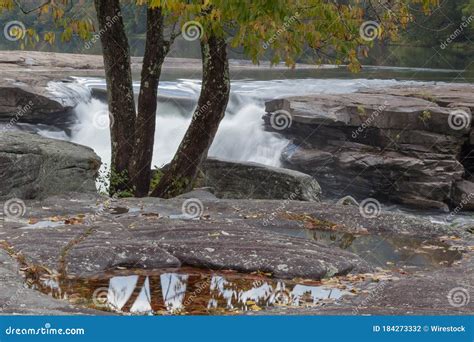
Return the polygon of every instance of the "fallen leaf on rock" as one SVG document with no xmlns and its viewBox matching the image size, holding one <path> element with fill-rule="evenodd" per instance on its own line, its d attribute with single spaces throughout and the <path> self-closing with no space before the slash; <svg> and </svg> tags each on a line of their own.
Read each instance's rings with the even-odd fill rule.
<svg viewBox="0 0 474 342">
<path fill-rule="evenodd" d="M 332 285 L 330 284 L 336 285 L 340 283 L 340 279 L 336 278 L 330 278 L 328 279 L 322 279 L 321 282 L 322 284 L 327 285 Z"/>
<path fill-rule="evenodd" d="M 168 311 L 164 310 L 158 310 L 154 312 L 156 315 L 169 315 L 170 313 Z"/>
<path fill-rule="evenodd" d="M 263 309 L 257 305 L 253 305 L 249 307 L 252 311 L 260 311 Z"/>
<path fill-rule="evenodd" d="M 157 217 L 157 218 L 161 217 L 159 213 L 143 213 L 142 216 L 149 217 Z"/>
<path fill-rule="evenodd" d="M 446 236 L 442 236 L 438 238 L 441 240 L 460 240 L 461 238 L 457 236 L 452 235 L 450 236 L 444 235 Z"/>
<path fill-rule="evenodd" d="M 39 220 L 35 218 L 30 218 L 29 220 L 29 224 L 35 224 L 39 222 Z"/>
<path fill-rule="evenodd" d="M 312 286 L 320 286 L 322 284 L 321 281 L 309 280 L 305 280 L 301 281 L 302 284 Z M 298 283 L 300 283 L 299 281 Z"/>
<path fill-rule="evenodd" d="M 76 224 L 82 224 L 84 222 L 83 218 L 76 217 L 72 217 L 64 220 L 64 223 L 67 224 L 73 225 Z"/>
</svg>

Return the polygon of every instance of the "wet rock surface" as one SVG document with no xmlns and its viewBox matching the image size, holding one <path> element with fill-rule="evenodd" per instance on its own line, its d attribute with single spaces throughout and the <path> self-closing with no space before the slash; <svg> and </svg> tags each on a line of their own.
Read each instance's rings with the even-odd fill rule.
<svg viewBox="0 0 474 342">
<path fill-rule="evenodd" d="M 464 252 L 463 260 L 455 259 L 452 267 L 457 269 L 449 282 L 439 282 L 439 301 L 446 299 L 447 286 L 454 282 L 472 279 L 472 267 L 464 261 L 472 253 L 473 237 L 467 230 L 433 223 L 405 214 L 382 212 L 378 217 L 369 219 L 361 215 L 357 206 L 312 202 L 286 201 L 283 210 L 279 206 L 282 201 L 258 200 L 229 200 L 215 199 L 205 191 L 197 190 L 177 199 L 165 200 L 152 198 L 134 199 L 113 199 L 84 194 L 48 198 L 42 201 L 26 201 L 26 214 L 22 217 L 4 220 L 0 235 L 1 244 L 13 254 L 12 262 L 20 257 L 30 268 L 34 265 L 50 278 L 62 273 L 75 278 L 86 278 L 116 269 L 140 269 L 144 270 L 175 269 L 185 266 L 191 266 L 213 271 L 233 270 L 248 273 L 255 271 L 265 272 L 278 279 L 306 278 L 315 279 L 346 275 L 350 277 L 375 272 L 374 265 L 367 262 L 362 257 L 321 240 L 315 240 L 283 234 L 281 230 L 315 229 L 366 235 L 396 236 L 401 234 L 408 239 L 422 240 L 428 246 L 424 253 L 434 246 L 428 241 L 439 240 Z M 398 267 L 388 271 L 396 275 L 393 286 L 409 286 L 412 277 L 430 276 L 431 282 L 422 282 L 417 289 L 423 291 L 446 272 L 445 267 L 424 270 L 408 268 L 398 272 Z M 421 301 L 412 304 L 414 313 L 431 309 Z M 191 200 L 201 208 L 197 216 L 186 209 Z M 354 308 L 349 300 L 346 309 L 345 313 Z M 394 310 L 403 310 L 401 300 Z M 372 285 L 360 284 L 361 289 Z M 318 307 L 313 313 L 321 312 Z"/>
<path fill-rule="evenodd" d="M 3 132 L 0 136 L 0 198 L 7 200 L 13 198 L 44 198 L 48 196 L 72 191 L 95 192 L 95 180 L 100 163 L 100 158 L 89 148 L 72 143 L 42 137 L 38 135 L 24 132 Z"/>
<path fill-rule="evenodd" d="M 163 268 L 178 267 L 182 264 L 215 269 L 225 268 L 248 272 L 257 271 L 269 272 L 280 278 L 304 277 L 317 279 L 338 274 L 345 274 L 354 271 L 370 271 L 370 266 L 355 255 L 339 249 L 329 248 L 322 244 L 272 233 L 255 227 L 260 223 L 250 224 L 240 218 L 237 223 L 218 218 L 216 213 L 209 213 L 209 219 L 192 219 L 181 207 L 203 202 L 183 202 L 183 200 L 165 201 L 157 199 L 131 200 L 116 201 L 118 206 L 128 208 L 133 207 L 139 209 L 120 214 L 114 214 L 112 209 L 90 217 L 86 215 L 72 225 L 65 223 L 61 226 L 37 228 L 19 224 L 10 230 L 13 235 L 5 240 L 14 242 L 24 256 L 32 262 L 46 265 L 50 269 L 62 271 L 72 276 L 90 275 L 118 267 Z M 37 250 L 33 241 L 43 241 L 49 245 Z M 94 220 L 88 227 L 88 220 Z M 81 207 L 81 211 L 87 208 Z"/>
<path fill-rule="evenodd" d="M 97 314 L 97 311 L 71 305 L 66 301 L 59 301 L 54 299 L 47 295 L 33 289 L 27 287 L 23 278 L 19 273 L 19 267 L 16 261 L 7 254 L 6 251 L 0 249 L 0 315 L 10 315 L 14 314 L 31 315 L 66 315 L 89 314 Z M 103 312 L 100 314 L 108 314 Z"/>
<path fill-rule="evenodd" d="M 474 101 L 472 85 L 441 85 L 435 86 L 404 88 L 372 89 L 350 94 L 321 94 L 272 100 L 266 103 L 265 124 L 268 130 L 279 132 L 293 141 L 281 155 L 285 166 L 313 175 L 321 185 L 325 193 L 340 197 L 350 194 L 362 199 L 371 196 L 420 208 L 435 208 L 445 210 L 450 206 L 454 207 L 460 204 L 458 196 L 452 196 L 455 183 L 470 177 L 473 148 L 470 141 L 470 133 L 472 117 L 471 110 Z M 278 119 L 284 116 L 292 123 L 284 127 L 278 127 Z"/>
<path fill-rule="evenodd" d="M 330 303 L 315 310 L 302 308 L 280 307 L 269 309 L 263 314 L 280 315 L 405 315 L 473 315 L 474 309 L 474 302 L 472 298 L 474 290 L 473 284 L 474 262 L 472 255 L 466 258 L 459 264 L 452 267 L 430 272 L 413 272 L 409 274 L 395 274 L 393 278 L 381 279 L 374 283 L 362 283 L 359 288 L 360 292 L 355 296 L 348 296 L 336 304 Z"/>
</svg>

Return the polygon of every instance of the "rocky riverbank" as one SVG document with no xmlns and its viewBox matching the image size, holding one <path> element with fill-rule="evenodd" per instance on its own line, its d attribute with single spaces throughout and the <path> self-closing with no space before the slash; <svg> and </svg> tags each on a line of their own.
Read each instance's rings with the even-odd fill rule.
<svg viewBox="0 0 474 342">
<path fill-rule="evenodd" d="M 46 198 L 41 201 L 26 201 L 22 213 L 5 219 L 0 232 L 3 268 L 0 268 L 0 277 L 12 276 L 12 268 L 19 267 L 28 283 L 55 288 L 67 279 L 88 279 L 115 269 L 150 270 L 171 269 L 178 273 L 184 265 L 212 271 L 236 270 L 248 274 L 255 271 L 264 272 L 273 278 L 280 279 L 348 279 L 355 295 L 341 299 L 342 305 L 293 311 L 289 308 L 281 313 L 306 313 L 317 314 L 327 310 L 333 313 L 351 314 L 376 285 L 377 274 L 382 272 L 388 284 L 382 290 L 382 296 L 390 296 L 390 309 L 382 310 L 380 301 L 365 304 L 363 312 L 379 313 L 384 312 L 433 314 L 438 313 L 472 313 L 472 302 L 458 308 L 451 307 L 445 295 L 456 285 L 471 288 L 474 274 L 472 269 L 473 237 L 465 228 L 456 228 L 435 224 L 403 214 L 382 212 L 374 219 L 360 213 L 359 207 L 311 202 L 285 201 L 280 201 L 258 200 L 222 200 L 205 191 L 199 190 L 171 200 L 150 198 L 136 199 L 114 199 L 82 194 Z M 367 237 L 381 237 L 388 249 L 399 250 L 400 257 L 377 264 L 370 256 L 374 246 L 360 247 L 356 253 L 344 249 L 351 245 L 344 240 L 337 246 L 329 247 L 330 239 L 315 240 L 308 235 L 294 235 L 302 229 L 309 232 L 328 232 L 353 236 L 351 241 Z M 3 313 L 18 313 L 35 312 L 20 306 L 21 302 L 37 307 L 38 312 L 51 312 L 36 293 L 26 289 L 20 300 L 11 300 L 13 282 L 1 282 L 0 301 L 9 304 L 2 307 Z M 423 298 L 413 296 L 408 309 L 406 293 L 415 289 L 424 294 Z M 67 303 L 59 302 L 56 313 L 64 313 Z M 427 263 L 421 267 L 411 266 L 421 258 Z M 393 294 L 390 289 L 398 289 Z M 412 283 L 418 281 L 415 288 Z"/>
<path fill-rule="evenodd" d="M 474 203 L 474 196 L 470 192 L 474 185 L 470 182 L 474 155 L 473 135 L 471 127 L 472 116 L 471 112 L 474 108 L 474 86 L 465 84 L 419 85 L 412 88 L 369 89 L 351 94 L 322 94 L 273 100 L 266 103 L 267 114 L 264 118 L 267 129 L 281 134 L 293 140 L 282 156 L 285 166 L 313 175 L 321 184 L 324 192 L 340 197 L 350 194 L 362 199 L 369 197 L 392 201 L 419 208 L 434 208 L 446 210 L 460 206 L 465 210 L 472 210 Z"/>
</svg>

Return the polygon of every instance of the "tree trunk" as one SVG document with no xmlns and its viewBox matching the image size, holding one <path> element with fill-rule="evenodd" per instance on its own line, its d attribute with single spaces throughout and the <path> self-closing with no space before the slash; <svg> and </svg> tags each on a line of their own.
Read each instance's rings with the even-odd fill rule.
<svg viewBox="0 0 474 342">
<path fill-rule="evenodd" d="M 102 45 L 106 78 L 109 110 L 111 119 L 111 146 L 112 152 L 111 169 L 110 194 L 130 189 L 128 178 L 130 174 L 130 159 L 133 153 L 135 118 L 136 117 L 131 70 L 129 47 L 120 10 L 119 0 L 94 0 L 99 26 L 99 34 Z"/>
<path fill-rule="evenodd" d="M 135 133 L 134 153 L 132 159 L 132 183 L 134 187 L 134 193 L 136 197 L 140 197 L 147 196 L 149 191 L 154 140 L 157 100 L 157 90 L 161 73 L 161 69 L 167 52 L 167 47 L 164 40 L 163 33 L 163 17 L 161 8 L 148 8 L 147 13 L 147 29 L 145 53 L 142 67 L 140 92 L 138 102 L 138 114 L 136 122 Z"/>
<path fill-rule="evenodd" d="M 190 125 L 169 167 L 152 193 L 152 196 L 167 198 L 174 197 L 191 189 L 201 163 L 207 156 L 208 150 L 212 143 L 221 120 L 223 119 L 229 98 L 230 86 L 229 70 L 225 39 L 211 35 L 207 42 L 201 42 L 203 69 L 203 79 L 200 97 Z"/>
</svg>

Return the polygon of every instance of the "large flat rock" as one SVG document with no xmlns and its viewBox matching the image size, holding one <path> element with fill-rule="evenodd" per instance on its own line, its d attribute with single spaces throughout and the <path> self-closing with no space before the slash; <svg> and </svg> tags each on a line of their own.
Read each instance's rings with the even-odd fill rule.
<svg viewBox="0 0 474 342">
<path fill-rule="evenodd" d="M 72 277 L 90 277 L 115 269 L 168 270 L 188 266 L 219 271 L 231 269 L 246 272 L 262 271 L 278 278 L 306 278 L 317 279 L 347 274 L 351 275 L 374 270 L 363 258 L 350 252 L 302 237 L 296 237 L 280 232 L 300 229 L 305 220 L 342 232 L 361 234 L 385 234 L 405 237 L 398 248 L 415 239 L 430 240 L 455 235 L 453 246 L 466 246 L 473 243 L 471 235 L 459 228 L 436 224 L 409 215 L 382 211 L 376 218 L 364 217 L 357 206 L 315 202 L 285 201 L 285 207 L 281 210 L 282 201 L 260 200 L 221 200 L 201 190 L 170 200 L 151 198 L 114 199 L 86 194 L 74 194 L 50 197 L 43 200 L 26 201 L 27 212 L 22 218 L 5 220 L 0 228 L 0 240 L 21 257 L 22 263 L 39 270 L 43 265 L 53 275 L 59 272 Z M 416 279 L 431 279 L 418 282 L 418 291 L 427 291 L 434 282 L 439 295 L 436 300 L 441 302 L 458 278 L 448 282 L 441 281 L 446 272 L 427 270 L 413 275 L 407 272 L 399 282 L 390 283 L 396 293 L 413 290 Z M 4 312 L 29 313 L 69 313 L 66 305 L 33 292 L 23 292 L 22 302 L 29 308 L 22 311 L 16 305 Z M 344 314 L 360 305 L 350 298 L 338 307 L 326 306 L 328 311 L 341 309 Z M 185 207 L 190 199 L 200 207 L 200 214 L 194 218 L 185 215 Z M 406 308 L 398 294 L 389 299 L 395 313 Z M 456 267 L 458 275 L 463 277 L 472 274 L 464 261 Z M 12 302 L 16 292 L 10 289 L 0 295 L 3 301 Z M 48 299 L 53 310 L 44 310 L 35 296 Z M 406 301 L 416 310 L 427 305 L 425 300 Z M 0 278 L 13 274 L 0 266 Z M 288 312 L 317 314 L 321 309 Z M 16 265 L 15 258 L 5 257 L 9 265 Z M 363 312 L 377 312 L 373 305 Z M 17 274 L 15 282 L 22 281 Z"/>
<path fill-rule="evenodd" d="M 261 271 L 270 273 L 279 278 L 289 278 L 302 277 L 316 279 L 352 272 L 369 271 L 370 267 L 367 263 L 352 253 L 306 240 L 270 232 L 256 227 L 261 221 L 248 225 L 244 221 L 234 222 L 220 219 L 202 220 L 190 219 L 182 214 L 181 206 L 184 200 L 163 201 L 158 199 L 149 199 L 139 203 L 120 202 L 113 205 L 125 205 L 129 208 L 144 208 L 139 211 L 118 216 L 105 212 L 95 216 L 90 213 L 94 219 L 89 226 L 83 223 L 46 228 L 28 228 L 28 224 L 23 223 L 23 227 L 9 230 L 5 237 L 15 250 L 22 253 L 30 263 L 44 265 L 59 272 L 65 272 L 70 276 L 89 276 L 121 267 L 149 269 L 159 269 L 174 268 L 184 265 L 213 269 L 231 269 L 247 272 Z M 169 211 L 175 213 L 168 216 L 159 218 L 158 214 Z M 40 249 L 36 248 L 38 242 L 45 245 Z M 90 207 L 83 207 L 84 211 L 90 211 Z"/>
<path fill-rule="evenodd" d="M 366 90 L 361 90 L 361 92 L 375 94 L 373 93 L 385 94 L 424 99 L 431 102 L 435 102 L 442 107 L 467 107 L 474 111 L 474 100 L 473 95 L 474 89 L 474 85 L 470 84 L 448 83 L 440 83 L 436 84 L 426 84 L 414 86 L 393 86 L 385 88 L 381 88 Z"/>
<path fill-rule="evenodd" d="M 25 222 L 5 221 L 6 229 L 1 236 L 10 243 L 32 263 L 43 264 L 51 269 L 61 270 L 61 264 L 70 275 L 89 275 L 118 267 L 162 268 L 177 267 L 182 264 L 215 269 L 234 269 L 247 272 L 258 271 L 269 272 L 280 278 L 304 277 L 317 279 L 337 274 L 369 270 L 367 263 L 355 255 L 337 248 L 330 248 L 322 244 L 284 235 L 272 233 L 257 227 L 262 227 L 263 218 L 249 222 L 241 218 L 236 220 L 227 214 L 225 219 L 218 214 L 219 208 L 212 209 L 211 219 L 190 219 L 184 215 L 182 209 L 185 199 L 166 200 L 152 199 L 115 201 L 111 206 L 116 207 L 124 206 L 130 209 L 128 213 L 117 215 L 108 210 L 94 214 L 94 201 L 86 200 L 82 202 L 61 200 L 69 206 L 69 216 L 79 211 L 93 220 L 72 225 L 67 224 L 47 228 L 38 228 Z M 29 204 L 28 216 L 44 215 L 61 216 L 65 209 L 54 205 L 55 201 L 50 200 Z M 204 200 L 216 206 L 220 200 Z M 36 248 L 38 243 L 45 244 L 40 250 Z M 45 212 L 42 207 L 50 208 Z"/>
<path fill-rule="evenodd" d="M 290 97 L 266 102 L 266 110 L 269 114 L 281 110 L 286 110 L 290 113 L 293 122 L 312 125 L 341 126 L 349 126 L 356 127 L 365 123 L 369 126 L 381 129 L 416 130 L 420 130 L 452 135 L 459 135 L 469 130 L 470 126 L 460 130 L 453 130 L 448 125 L 448 118 L 453 109 L 441 107 L 435 103 L 423 99 L 385 94 L 357 93 L 347 94 L 318 94 L 307 96 Z M 470 118 L 470 109 L 467 110 Z M 372 115 L 372 120 L 367 121 Z"/>
</svg>

